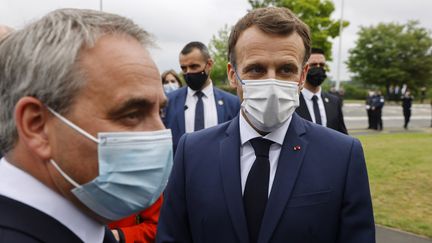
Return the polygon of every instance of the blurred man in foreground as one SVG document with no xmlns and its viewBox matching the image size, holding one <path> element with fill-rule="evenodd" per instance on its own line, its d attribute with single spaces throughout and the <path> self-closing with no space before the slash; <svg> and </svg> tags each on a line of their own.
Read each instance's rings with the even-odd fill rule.
<svg viewBox="0 0 432 243">
<path fill-rule="evenodd" d="M 172 163 L 172 145 L 170 130 L 165 130 L 158 112 L 166 101 L 160 80 L 160 75 L 147 49 L 151 45 L 148 34 L 128 19 L 112 14 L 89 10 L 64 9 L 52 12 L 21 30 L 15 31 L 0 41 L 0 146 L 5 155 L 0 164 L 0 235 L 3 242 L 116 242 L 112 234 L 104 226 L 107 222 L 123 218 L 146 208 L 158 199 L 164 188 Z"/>
</svg>

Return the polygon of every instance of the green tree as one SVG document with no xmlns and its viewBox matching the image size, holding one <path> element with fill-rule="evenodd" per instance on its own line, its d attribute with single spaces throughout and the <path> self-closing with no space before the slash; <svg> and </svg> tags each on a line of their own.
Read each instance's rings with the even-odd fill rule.
<svg viewBox="0 0 432 243">
<path fill-rule="evenodd" d="M 334 3 L 330 0 L 248 0 L 252 8 L 257 8 L 270 6 L 285 7 L 291 10 L 304 22 L 309 26 L 311 32 L 312 46 L 323 49 L 328 60 L 332 60 L 331 49 L 332 51 L 332 44 L 331 39 L 339 36 L 340 20 L 331 20 L 330 16 L 335 10 Z M 343 27 L 347 27 L 350 23 L 347 21 L 343 21 Z"/>
<path fill-rule="evenodd" d="M 428 86 L 431 84 L 432 66 L 432 40 L 429 31 L 424 28 L 420 27 L 418 21 L 410 21 L 406 24 L 388 23 L 381 23 L 376 26 L 366 27 L 361 27 L 358 35 L 359 37 L 354 48 L 349 51 L 349 57 L 347 62 L 349 70 L 355 74 L 354 79 L 369 85 L 376 85 L 381 87 L 385 87 L 388 92 L 390 85 L 401 85 L 405 82 L 411 90 L 415 90 L 422 86 Z"/>
<path fill-rule="evenodd" d="M 231 28 L 229 28 L 227 24 L 221 29 L 219 30 L 217 35 L 213 35 L 213 36 L 209 44 L 209 50 L 212 57 L 214 61 L 214 65 L 211 74 L 211 78 L 215 84 L 219 86 L 227 83 L 227 65 L 228 61 L 227 57 L 228 49 L 228 40 Z"/>
</svg>

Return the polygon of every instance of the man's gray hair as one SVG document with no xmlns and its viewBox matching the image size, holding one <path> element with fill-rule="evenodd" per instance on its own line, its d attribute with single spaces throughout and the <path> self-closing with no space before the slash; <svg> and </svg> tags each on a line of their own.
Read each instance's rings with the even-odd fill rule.
<svg viewBox="0 0 432 243">
<path fill-rule="evenodd" d="M 16 30 L 0 41 L 0 150 L 6 152 L 12 149 L 17 141 L 18 136 L 14 119 L 14 108 L 19 99 L 26 96 L 31 96 L 36 98 L 46 105 L 62 114 L 67 113 L 70 106 L 74 101 L 76 94 L 85 83 L 85 74 L 79 64 L 79 53 L 84 48 L 91 48 L 101 36 L 106 35 L 118 34 L 131 36 L 141 43 L 145 47 L 153 44 L 149 34 L 129 19 L 113 14 L 91 10 L 71 9 L 61 9 L 52 12 L 21 30 Z"/>
</svg>

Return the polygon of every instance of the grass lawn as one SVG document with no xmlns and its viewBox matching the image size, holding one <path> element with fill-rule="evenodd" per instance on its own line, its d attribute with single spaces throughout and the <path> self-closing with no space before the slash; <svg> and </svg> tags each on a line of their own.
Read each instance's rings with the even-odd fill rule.
<svg viewBox="0 0 432 243">
<path fill-rule="evenodd" d="M 399 134 L 361 135 L 357 136 L 362 142 L 365 154 L 372 194 L 375 218 L 376 223 L 387 226 L 397 228 L 432 238 L 432 134 L 428 133 L 403 133 Z"/>
</svg>

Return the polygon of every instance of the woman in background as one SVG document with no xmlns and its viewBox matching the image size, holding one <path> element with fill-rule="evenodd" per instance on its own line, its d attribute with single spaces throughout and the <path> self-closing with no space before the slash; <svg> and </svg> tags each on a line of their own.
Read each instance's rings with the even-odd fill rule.
<svg viewBox="0 0 432 243">
<path fill-rule="evenodd" d="M 161 77 L 163 86 L 165 93 L 169 93 L 173 91 L 178 89 L 178 88 L 182 87 L 182 84 L 180 79 L 178 75 L 175 71 L 171 69 L 162 73 Z"/>
</svg>

